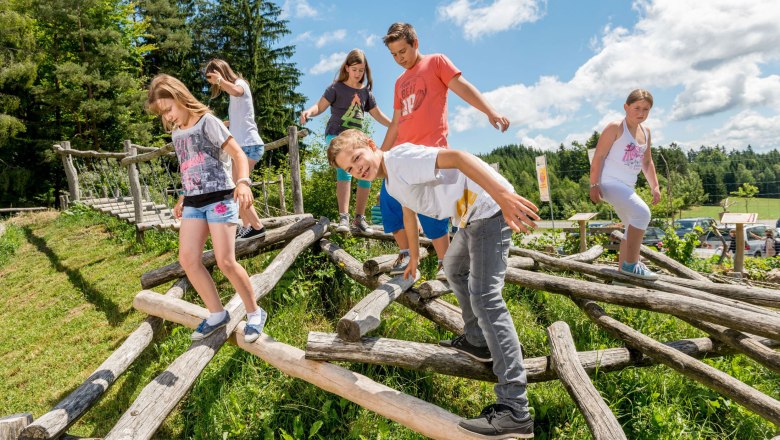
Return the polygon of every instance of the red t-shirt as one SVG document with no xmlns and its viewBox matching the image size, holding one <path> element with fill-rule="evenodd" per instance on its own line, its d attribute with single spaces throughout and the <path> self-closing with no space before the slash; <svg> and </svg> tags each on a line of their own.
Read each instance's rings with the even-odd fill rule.
<svg viewBox="0 0 780 440">
<path fill-rule="evenodd" d="M 395 83 L 394 108 L 401 111 L 398 127 L 398 133 L 394 146 L 403 143 L 411 143 L 425 146 L 448 147 L 447 138 L 448 131 L 447 114 L 447 83 L 462 72 L 443 54 L 431 54 L 423 57 L 416 65 L 399 76 Z"/>
</svg>

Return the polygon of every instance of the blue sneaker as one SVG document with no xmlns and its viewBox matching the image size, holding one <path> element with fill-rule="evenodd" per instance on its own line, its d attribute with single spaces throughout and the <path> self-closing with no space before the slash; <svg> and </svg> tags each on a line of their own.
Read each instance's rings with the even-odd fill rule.
<svg viewBox="0 0 780 440">
<path fill-rule="evenodd" d="M 246 323 L 244 330 L 244 339 L 246 343 L 251 343 L 257 340 L 262 333 L 265 324 L 267 319 L 267 314 L 265 310 L 261 308 L 257 308 L 261 315 L 261 321 L 257 324 L 252 324 Z"/>
<path fill-rule="evenodd" d="M 213 333 L 220 328 L 225 326 L 230 320 L 229 312 L 226 312 L 225 317 L 218 323 L 214 325 L 208 325 L 206 318 L 200 323 L 196 329 L 191 335 L 191 341 L 199 341 L 207 337 Z"/>
<path fill-rule="evenodd" d="M 658 275 L 654 273 L 641 262 L 631 263 L 623 262 L 620 268 L 620 272 L 626 275 L 647 280 L 658 280 Z"/>
</svg>

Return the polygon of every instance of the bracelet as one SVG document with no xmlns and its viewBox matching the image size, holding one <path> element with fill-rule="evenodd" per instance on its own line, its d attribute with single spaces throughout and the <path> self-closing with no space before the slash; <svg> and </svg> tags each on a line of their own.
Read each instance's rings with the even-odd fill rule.
<svg viewBox="0 0 780 440">
<path fill-rule="evenodd" d="M 235 182 L 237 186 L 240 183 L 246 182 L 247 186 L 251 186 L 252 182 L 250 178 L 249 177 L 245 177 L 239 179 Z"/>
<path fill-rule="evenodd" d="M 218 88 L 221 87 L 222 77 L 220 76 L 217 81 L 217 84 Z"/>
<path fill-rule="evenodd" d="M 591 189 L 594 188 L 600 187 L 600 183 L 591 183 L 590 186 Z"/>
</svg>

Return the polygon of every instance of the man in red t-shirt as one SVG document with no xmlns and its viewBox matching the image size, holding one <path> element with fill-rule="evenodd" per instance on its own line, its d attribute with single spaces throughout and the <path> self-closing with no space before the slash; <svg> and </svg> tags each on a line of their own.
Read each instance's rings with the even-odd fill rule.
<svg viewBox="0 0 780 440">
<path fill-rule="evenodd" d="M 395 85 L 393 118 L 381 147 L 384 152 L 401 143 L 448 148 L 447 94 L 450 89 L 468 103 L 485 114 L 492 125 L 503 132 L 507 130 L 510 123 L 508 119 L 496 111 L 473 85 L 463 78 L 460 70 L 443 54 L 422 55 L 419 50 L 419 41 L 412 25 L 405 23 L 393 23 L 383 40 L 398 64 L 406 69 L 397 79 Z M 385 232 L 392 233 L 401 250 L 397 264 L 393 268 L 391 274 L 403 273 L 408 261 L 408 242 L 404 232 L 402 206 L 388 194 L 383 183 L 380 193 L 380 204 Z M 441 265 L 449 244 L 448 219 L 434 219 L 419 215 L 420 223 L 426 236 L 432 240 L 439 260 L 437 279 L 445 279 Z"/>
</svg>

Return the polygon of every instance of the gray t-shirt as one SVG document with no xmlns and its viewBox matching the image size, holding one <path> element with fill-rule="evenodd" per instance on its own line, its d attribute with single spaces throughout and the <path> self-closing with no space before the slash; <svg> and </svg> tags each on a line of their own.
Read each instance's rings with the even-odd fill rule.
<svg viewBox="0 0 780 440">
<path fill-rule="evenodd" d="M 351 128 L 358 129 L 362 129 L 363 125 L 364 113 L 369 111 L 376 107 L 376 102 L 372 93 L 367 88 L 356 89 L 348 86 L 341 82 L 333 82 L 326 90 L 323 96 L 330 104 L 331 108 L 331 115 L 326 128 L 326 135 L 337 135 L 346 130 Z"/>
<path fill-rule="evenodd" d="M 233 189 L 235 186 L 231 176 L 231 157 L 223 151 L 222 146 L 232 135 L 220 120 L 208 112 L 193 126 L 182 130 L 178 129 L 173 131 L 172 138 L 175 150 L 180 166 L 184 196 L 191 196 Z"/>
<path fill-rule="evenodd" d="M 240 146 L 263 145 L 256 123 L 252 97 L 248 83 L 244 80 L 239 78 L 235 81 L 235 85 L 242 87 L 244 91 L 243 95 L 239 96 L 230 96 L 229 102 L 228 115 L 230 123 L 230 132 L 236 140 Z"/>
</svg>

